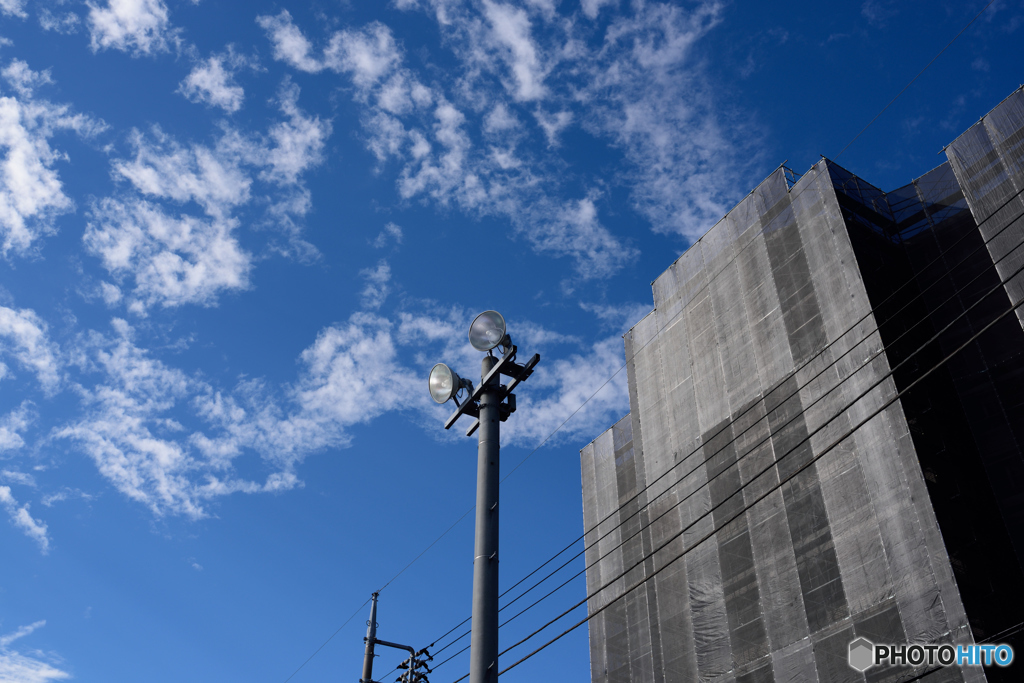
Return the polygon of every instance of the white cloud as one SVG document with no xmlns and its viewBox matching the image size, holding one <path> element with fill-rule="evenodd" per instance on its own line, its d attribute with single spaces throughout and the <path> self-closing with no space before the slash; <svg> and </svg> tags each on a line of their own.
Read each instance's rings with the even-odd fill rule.
<svg viewBox="0 0 1024 683">
<path fill-rule="evenodd" d="M 303 375 L 296 388 L 295 398 L 306 418 L 328 419 L 343 427 L 366 422 L 384 412 L 402 406 L 419 386 L 420 382 L 399 365 L 391 324 L 387 319 L 375 315 L 362 313 L 353 315 L 346 325 L 329 327 L 320 334 L 314 344 L 302 353 Z"/>
<path fill-rule="evenodd" d="M 227 391 L 164 363 L 134 342 L 134 330 L 123 320 L 114 319 L 112 335 L 90 333 L 79 338 L 82 371 L 99 377 L 92 386 L 79 386 L 84 412 L 80 418 L 54 431 L 56 438 L 70 440 L 88 456 L 114 488 L 159 516 L 173 514 L 198 519 L 208 515 L 211 502 L 234 493 L 276 493 L 303 486 L 295 470 L 310 453 L 350 446 L 355 425 L 365 424 L 389 412 L 408 411 L 415 420 L 435 425 L 438 411 L 421 387 L 431 360 L 440 356 L 460 370 L 479 368 L 479 354 L 470 348 L 465 335 L 471 316 L 462 309 L 404 311 L 389 317 L 375 312 L 357 312 L 345 322 L 325 327 L 300 355 L 298 372 L 294 382 L 274 387 L 259 379 L 244 379 Z M 549 348 L 581 348 L 577 338 L 523 320 L 517 327 L 517 341 L 530 353 L 542 351 L 546 359 L 520 395 L 521 426 L 507 428 L 506 438 L 523 445 L 533 445 L 571 415 L 622 361 L 621 339 L 614 337 L 567 356 L 564 351 L 549 353 Z M 624 389 L 616 379 L 601 391 L 561 431 L 558 439 L 590 434 L 629 409 Z M 237 459 L 259 457 L 267 473 L 263 483 L 238 477 Z M 46 506 L 81 492 L 64 491 L 43 499 Z M 386 269 L 386 262 L 370 273 L 373 278 Z"/>
<path fill-rule="evenodd" d="M 133 160 L 114 160 L 113 173 L 127 180 L 143 195 L 184 203 L 194 200 L 208 216 L 225 217 L 236 207 L 249 201 L 252 181 L 242 167 L 245 155 L 254 154 L 250 143 L 243 142 L 240 150 L 238 136 L 224 135 L 212 149 L 203 145 L 182 146 L 155 127 L 149 139 L 136 130 L 131 136 L 136 153 Z"/>
<path fill-rule="evenodd" d="M 735 200 L 735 188 L 744 163 L 738 152 L 745 124 L 731 121 L 728 133 L 718 117 L 712 91 L 691 53 L 695 45 L 720 21 L 722 6 L 717 2 L 705 2 L 691 12 L 670 4 L 650 3 L 639 7 L 634 15 L 616 18 L 609 27 L 600 57 L 594 64 L 584 102 L 589 105 L 583 124 L 588 130 L 622 150 L 635 169 L 627 175 L 637 212 L 647 217 L 656 231 L 680 234 L 692 240 L 700 236 L 730 208 Z"/>
<path fill-rule="evenodd" d="M 0 636 L 0 650 L 6 650 L 11 643 L 30 634 L 39 628 L 45 626 L 45 620 L 41 620 L 29 625 L 20 627 L 13 633 L 2 636 Z"/>
<path fill-rule="evenodd" d="M 50 71 L 35 72 L 29 68 L 27 62 L 15 59 L 0 72 L 4 78 L 15 90 L 21 97 L 30 97 L 39 86 L 53 83 Z"/>
<path fill-rule="evenodd" d="M 0 12 L 7 16 L 13 16 L 21 18 L 25 18 L 27 16 L 24 10 L 25 0 L 0 0 Z"/>
<path fill-rule="evenodd" d="M 390 292 L 391 269 L 389 265 L 385 260 L 381 260 L 375 268 L 360 270 L 360 275 L 365 279 L 366 284 L 362 292 L 362 305 L 364 309 L 379 309 L 384 302 Z"/>
<path fill-rule="evenodd" d="M 580 4 L 585 15 L 591 19 L 595 19 L 603 6 L 617 4 L 618 0 L 581 0 Z"/>
<path fill-rule="evenodd" d="M 397 189 L 402 200 L 429 198 L 444 207 L 454 204 L 466 212 L 480 216 L 502 216 L 513 224 L 515 234 L 524 238 L 538 251 L 574 259 L 578 278 L 605 277 L 636 256 L 637 252 L 614 237 L 598 218 L 592 197 L 567 201 L 557 198 L 560 182 L 558 174 L 536 163 L 531 148 L 507 133 L 518 126 L 517 117 L 501 103 L 490 104 L 483 132 L 494 139 L 484 145 L 473 142 L 477 124 L 440 89 L 426 87 L 403 63 L 402 52 L 387 27 L 375 22 L 359 30 L 335 32 L 323 57 L 312 56 L 312 43 L 294 26 L 287 12 L 260 20 L 274 45 L 277 57 L 305 70 L 335 69 L 352 77 L 355 100 L 365 105 L 363 120 L 367 146 L 383 164 L 398 160 Z M 500 44 L 519 74 L 513 94 L 529 99 L 542 94 L 539 60 L 534 64 L 527 45 L 529 22 L 520 11 L 492 3 L 489 7 L 495 21 L 509 19 L 513 25 L 500 29 L 502 43 L 487 30 L 473 39 L 482 51 Z M 551 141 L 573 118 L 568 111 L 543 118 Z M 302 45 L 302 50 L 286 49 L 286 45 Z"/>
<path fill-rule="evenodd" d="M 492 38 L 512 73 L 515 85 L 509 88 L 516 99 L 523 101 L 532 101 L 542 98 L 545 94 L 543 70 L 536 46 L 530 36 L 531 26 L 525 11 L 488 0 L 483 0 L 484 13 L 491 26 Z"/>
<path fill-rule="evenodd" d="M 40 10 L 38 19 L 41 27 L 45 30 L 50 31 L 54 31 L 61 34 L 69 34 L 76 33 L 81 23 L 81 18 L 76 14 L 72 12 L 67 12 L 63 14 L 55 14 L 46 8 Z"/>
<path fill-rule="evenodd" d="M 483 129 L 485 133 L 496 134 L 502 134 L 515 129 L 520 125 L 519 122 L 504 103 L 498 102 L 491 110 L 484 119 L 484 124 Z"/>
<path fill-rule="evenodd" d="M 49 340 L 46 323 L 35 312 L 29 309 L 16 310 L 0 305 L 0 338 L 6 342 L 2 351 L 16 360 L 20 366 L 33 372 L 46 393 L 53 394 L 58 388 L 61 380 L 60 373 L 59 348 Z"/>
<path fill-rule="evenodd" d="M 561 131 L 567 127 L 572 122 L 573 118 L 572 112 L 565 110 L 551 114 L 538 110 L 535 114 L 538 123 L 543 130 L 548 141 L 549 147 L 554 147 L 558 145 L 558 137 Z"/>
<path fill-rule="evenodd" d="M 271 125 L 265 136 L 248 135 L 226 124 L 214 145 L 182 145 L 156 127 L 147 135 L 134 130 L 131 138 L 135 157 L 112 161 L 114 177 L 127 181 L 132 191 L 94 203 L 83 239 L 88 251 L 101 259 L 103 265 L 118 284 L 103 283 L 101 295 L 111 306 L 123 300 L 130 310 L 140 313 L 152 305 L 171 307 L 187 304 L 214 305 L 222 293 L 247 289 L 254 256 L 238 242 L 242 210 L 253 204 L 253 186 L 262 181 L 257 204 L 265 210 L 263 220 L 285 234 L 296 251 L 304 255 L 316 254 L 315 248 L 300 240 L 297 221 L 311 209 L 311 199 L 301 180 L 304 173 L 322 162 L 324 145 L 331 129 L 329 122 L 305 114 L 298 105 L 299 89 L 286 81 L 278 100 L 284 118 Z M 119 287 L 126 278 L 134 281 L 134 288 L 127 294 Z M 201 210 L 202 216 L 191 215 L 192 204 Z"/>
<path fill-rule="evenodd" d="M 362 30 L 358 31 L 345 30 L 334 34 L 325 53 L 325 64 L 336 71 L 349 73 L 357 87 L 364 90 L 372 87 L 378 83 L 388 74 L 394 70 L 401 60 L 401 54 L 390 30 L 384 25 L 375 21 Z"/>
<path fill-rule="evenodd" d="M 580 308 L 596 316 L 606 326 L 623 334 L 630 329 L 651 312 L 652 308 L 650 304 L 639 303 L 614 305 L 610 304 L 599 304 L 580 302 Z"/>
<path fill-rule="evenodd" d="M 129 52 L 137 56 L 168 50 L 168 40 L 174 37 L 175 31 L 171 29 L 167 7 L 162 0 L 108 0 L 106 7 L 101 7 L 91 2 L 86 3 L 90 9 L 88 18 L 92 50 L 97 51 L 103 49 L 115 49 Z"/>
<path fill-rule="evenodd" d="M 35 418 L 35 414 L 29 402 L 23 402 L 21 406 L 13 410 L 0 420 L 0 452 L 17 450 L 23 447 L 25 443 L 21 433 L 31 425 Z"/>
<path fill-rule="evenodd" d="M 324 68 L 323 62 L 311 56 L 312 45 L 292 22 L 290 13 L 286 10 L 282 10 L 278 16 L 259 16 L 256 20 L 259 26 L 269 34 L 274 48 L 274 58 L 285 62 L 302 71 L 313 73 L 320 71 Z"/>
<path fill-rule="evenodd" d="M 5 257 L 12 253 L 27 255 L 37 239 L 54 231 L 54 218 L 73 209 L 73 202 L 66 195 L 54 166 L 57 161 L 67 159 L 66 155 L 51 148 L 48 141 L 60 130 L 71 130 L 85 136 L 93 135 L 105 128 L 103 124 L 81 115 L 73 115 L 67 106 L 53 104 L 34 96 L 34 87 L 51 82 L 49 72 L 33 72 L 24 61 L 13 60 L 0 73 L 16 92 L 16 96 L 0 96 L 0 240 L 0 252 Z"/>
<path fill-rule="evenodd" d="M 0 681 L 14 683 L 47 683 L 51 681 L 63 680 L 72 677 L 68 673 L 39 658 L 40 654 L 34 653 L 31 657 L 10 649 L 10 645 L 15 641 L 28 635 L 45 625 L 45 621 L 41 620 L 30 625 L 21 627 L 11 634 L 0 636 Z"/>
<path fill-rule="evenodd" d="M 145 307 L 157 304 L 170 308 L 186 304 L 215 305 L 220 292 L 248 289 L 252 258 L 239 244 L 234 234 L 238 224 L 236 220 L 217 218 L 202 219 L 186 215 L 170 216 L 157 205 L 142 199 L 127 203 L 107 198 L 93 206 L 83 239 L 87 250 L 100 258 L 105 268 L 116 277 L 134 278 L 133 300 Z"/>
<path fill-rule="evenodd" d="M 387 246 L 389 242 L 394 242 L 396 246 L 402 244 L 403 238 L 403 233 L 402 228 L 393 222 L 388 222 L 372 243 L 374 247 L 379 249 Z"/>
<path fill-rule="evenodd" d="M 179 86 L 178 91 L 191 101 L 218 107 L 229 113 L 233 113 L 241 109 L 244 99 L 244 89 L 234 81 L 234 72 L 223 55 L 214 55 L 195 65 L 192 70 Z"/>
<path fill-rule="evenodd" d="M 29 503 L 19 506 L 17 501 L 11 493 L 10 487 L 0 485 L 0 504 L 8 514 L 13 525 L 38 544 L 42 554 L 46 555 L 49 550 L 50 540 L 47 534 L 47 525 L 40 520 L 33 518 L 29 512 Z"/>
<path fill-rule="evenodd" d="M 595 144 L 619 150 L 629 163 L 613 177 L 583 174 L 590 188 L 624 185 L 631 194 L 636 212 L 648 219 L 655 231 L 695 238 L 716 222 L 736 200 L 735 190 L 753 155 L 746 140 L 754 139 L 750 121 L 726 114 L 699 58 L 694 56 L 695 47 L 721 21 L 723 2 L 709 0 L 684 9 L 675 3 L 586 0 L 579 6 L 587 17 L 606 16 L 607 24 L 600 28 L 567 15 L 550 15 L 544 7 L 531 14 L 491 0 L 479 4 L 432 1 L 399 3 L 399 9 L 430 8 L 436 17 L 445 45 L 450 48 L 461 65 L 451 70 L 449 102 L 464 111 L 485 111 L 481 132 L 496 140 L 512 119 L 533 118 L 534 127 L 519 127 L 514 145 L 492 145 L 488 156 L 502 171 L 513 169 L 553 188 L 560 184 L 555 168 L 573 163 L 557 154 L 558 139 L 574 125 L 591 133 Z M 485 187 L 494 180 L 471 158 L 464 167 Z M 480 199 L 491 206 L 523 194 L 519 190 L 512 197 L 490 193 Z M 412 126 L 405 121 L 406 138 L 387 137 L 401 151 L 409 142 Z M 549 144 L 549 154 L 541 154 L 533 141 L 540 134 Z M 475 121 L 466 124 L 471 139 Z M 503 95 L 511 95 L 512 102 L 501 102 Z"/>
<path fill-rule="evenodd" d="M 94 496 L 76 488 L 64 487 L 62 489 L 54 493 L 43 496 L 40 502 L 47 507 L 51 507 L 56 503 L 76 498 L 79 498 L 86 501 L 92 500 Z"/>
<path fill-rule="evenodd" d="M 619 370 L 624 364 L 622 338 L 615 336 L 597 343 L 583 353 L 543 362 L 529 381 L 529 387 L 517 392 L 517 416 L 503 427 L 502 439 L 524 446 L 535 446 L 558 429 L 553 437 L 554 441 L 583 438 L 588 440 L 629 411 L 629 405 L 625 369 Z"/>
<path fill-rule="evenodd" d="M 244 380 L 231 392 L 224 392 L 161 362 L 133 342 L 134 331 L 125 321 L 114 319 L 114 335 L 88 334 L 79 342 L 88 358 L 82 366 L 101 375 L 94 387 L 79 387 L 86 413 L 82 418 L 55 431 L 55 437 L 75 442 L 94 462 L 101 474 L 121 493 L 149 508 L 155 515 L 178 514 L 195 519 L 206 516 L 208 502 L 231 493 L 282 492 L 302 485 L 293 468 L 309 454 L 330 447 L 345 447 L 350 441 L 349 428 L 392 410 L 408 406 L 410 397 L 421 382 L 399 363 L 389 320 L 361 312 L 346 323 L 326 328 L 300 357 L 300 373 L 293 385 L 271 389 L 258 380 Z M 271 470 L 264 483 L 240 479 L 234 474 L 234 461 L 248 452 L 259 455 Z M 189 427 L 184 420 L 191 418 L 204 425 Z"/>
<path fill-rule="evenodd" d="M 165 366 L 134 345 L 131 340 L 133 331 L 125 322 L 114 319 L 115 335 L 109 340 L 94 333 L 83 339 L 81 345 L 102 376 L 101 383 L 90 389 L 81 388 L 87 416 L 56 431 L 56 437 L 75 441 L 92 458 L 101 474 L 126 496 L 148 506 L 156 515 L 169 511 L 197 518 L 203 516 L 199 486 L 188 478 L 196 467 L 193 457 L 173 438 L 184 428 L 165 414 L 179 401 L 187 399 L 190 380 L 184 373 Z"/>
<path fill-rule="evenodd" d="M 12 483 L 33 488 L 37 486 L 35 479 L 32 475 L 15 470 L 3 469 L 5 470 L 0 471 L 0 479 Z"/>
<path fill-rule="evenodd" d="M 266 156 L 266 167 L 263 176 L 281 185 L 292 185 L 298 183 L 299 176 L 308 169 L 321 163 L 324 145 L 331 132 L 331 124 L 316 117 L 306 116 L 298 106 L 299 87 L 293 84 L 286 84 L 281 91 L 279 99 L 280 108 L 288 119 L 274 124 L 269 131 L 271 145 Z"/>
</svg>

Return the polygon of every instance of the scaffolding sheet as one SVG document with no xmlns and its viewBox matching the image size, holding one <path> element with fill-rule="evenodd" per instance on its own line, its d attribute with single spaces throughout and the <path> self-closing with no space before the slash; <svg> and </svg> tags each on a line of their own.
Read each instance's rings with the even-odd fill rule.
<svg viewBox="0 0 1024 683">
<path fill-rule="evenodd" d="M 986 241 L 992 240 L 988 247 L 1001 278 L 1005 280 L 1024 263 L 1024 217 L 1024 101 L 1024 89 L 1019 89 L 946 148 L 947 155 L 965 193 L 968 203 Z M 1011 279 L 1005 286 L 1011 301 L 1016 302 L 1024 299 L 1024 271 Z M 1024 328 L 1024 306 L 1016 311 L 1020 323 Z"/>
<path fill-rule="evenodd" d="M 847 644 L 857 636 L 894 643 L 970 637 L 902 408 L 897 402 L 814 462 L 834 440 L 897 393 L 892 377 L 879 382 L 890 370 L 885 354 L 869 360 L 882 344 L 838 196 L 857 192 L 858 205 L 893 217 L 883 194 L 822 160 L 790 189 L 783 168 L 771 175 L 653 283 L 655 310 L 625 335 L 631 414 L 582 451 L 586 528 L 616 510 L 614 530 L 589 553 L 588 589 L 595 590 L 643 557 L 650 559 L 591 601 L 591 611 L 615 603 L 590 622 L 593 681 L 864 681 L 846 662 Z M 870 680 L 897 680 L 907 669 L 873 670 Z M 624 538 L 648 525 L 648 532 L 612 551 Z M 964 680 L 955 668 L 951 680 Z"/>
</svg>

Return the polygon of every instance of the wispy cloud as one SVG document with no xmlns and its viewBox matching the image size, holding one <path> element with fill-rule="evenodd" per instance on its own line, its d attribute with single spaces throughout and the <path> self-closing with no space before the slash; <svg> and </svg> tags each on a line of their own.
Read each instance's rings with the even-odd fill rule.
<svg viewBox="0 0 1024 683">
<path fill-rule="evenodd" d="M 10 487 L 0 485 L 0 504 L 7 513 L 12 524 L 30 538 L 36 542 L 42 554 L 46 555 L 49 551 L 50 540 L 47 533 L 47 525 L 42 521 L 32 517 L 29 511 L 30 504 L 19 505 L 17 501 L 12 495 Z"/>
<path fill-rule="evenodd" d="M 41 28 L 48 31 L 52 31 L 63 34 L 71 34 L 77 32 L 82 22 L 81 17 L 77 14 L 73 12 L 56 13 L 47 8 L 42 8 L 39 12 L 38 18 Z"/>
<path fill-rule="evenodd" d="M 593 344 L 579 353 L 549 361 L 538 367 L 535 377 L 531 377 L 529 390 L 520 391 L 516 420 L 507 422 L 502 435 L 503 440 L 525 446 L 536 446 L 549 437 L 555 443 L 570 439 L 590 439 L 629 410 L 625 370 L 613 374 L 623 366 L 622 339 L 616 335 Z"/>
<path fill-rule="evenodd" d="M 12 16 L 20 18 L 24 18 L 28 15 L 24 12 L 25 0 L 0 0 L 0 12 L 7 16 Z"/>
<path fill-rule="evenodd" d="M 517 100 L 526 101 L 537 100 L 545 96 L 544 71 L 538 48 L 531 36 L 531 23 L 525 10 L 487 0 L 483 0 L 484 15 L 490 26 L 490 41 L 510 70 L 512 84 L 505 86 Z"/>
<path fill-rule="evenodd" d="M 0 680 L 21 683 L 44 683 L 71 678 L 70 674 L 41 659 L 42 655 L 34 653 L 29 657 L 11 649 L 10 645 L 17 640 L 28 636 L 41 627 L 45 626 L 45 621 L 41 620 L 32 624 L 18 628 L 15 632 L 0 637 Z"/>
<path fill-rule="evenodd" d="M 0 73 L 14 92 L 13 96 L 0 94 L 0 254 L 7 258 L 10 254 L 28 255 L 41 237 L 53 232 L 56 217 L 73 209 L 74 203 L 64 192 L 55 166 L 58 161 L 66 159 L 66 154 L 51 148 L 50 141 L 58 132 L 66 130 L 85 136 L 93 135 L 104 129 L 104 124 L 81 114 L 73 114 L 68 105 L 57 105 L 35 96 L 35 89 L 52 81 L 48 72 L 32 71 L 25 62 L 15 59 L 5 66 Z"/>
<path fill-rule="evenodd" d="M 366 283 L 362 292 L 362 304 L 365 309 L 374 310 L 379 309 L 384 302 L 390 292 L 391 269 L 387 261 L 381 260 L 375 268 L 365 269 L 360 272 Z"/>
<path fill-rule="evenodd" d="M 458 308 L 440 309 L 431 304 L 385 316 L 376 310 L 354 313 L 347 321 L 324 328 L 298 359 L 298 372 L 293 382 L 275 386 L 257 378 L 244 378 L 234 387 L 224 389 L 164 363 L 135 343 L 135 331 L 126 321 L 115 319 L 112 334 L 88 333 L 78 340 L 84 382 L 77 387 L 83 406 L 83 416 L 54 431 L 55 438 L 72 442 L 92 459 L 100 473 L 121 493 L 150 509 L 156 515 L 181 515 L 195 519 L 207 516 L 213 500 L 236 493 L 279 492 L 302 486 L 297 467 L 312 453 L 351 446 L 354 427 L 393 412 L 406 412 L 414 421 L 435 426 L 439 410 L 423 391 L 424 374 L 434 358 L 443 358 L 459 370 L 479 368 L 479 353 L 471 349 L 464 334 L 472 316 Z M 589 346 L 572 337 L 524 320 L 517 328 L 516 338 L 532 352 L 543 351 L 547 360 L 520 399 L 519 410 L 529 414 L 505 434 L 507 441 L 532 446 L 574 412 L 621 361 L 621 340 L 617 336 Z M 621 415 L 629 405 L 620 383 L 612 382 L 571 419 L 555 440 L 587 434 Z M 255 458 L 261 460 L 267 473 L 263 482 L 238 476 L 238 458 Z"/>
<path fill-rule="evenodd" d="M 21 433 L 27 429 L 35 418 L 34 412 L 29 408 L 29 404 L 26 402 L 0 419 L 0 453 L 18 450 L 26 444 Z"/>
<path fill-rule="evenodd" d="M 520 145 L 515 136 L 496 134 L 514 124 L 515 118 L 505 109 L 493 108 L 484 126 L 453 101 L 461 92 L 427 85 L 406 66 L 403 51 L 389 28 L 376 22 L 359 29 L 346 29 L 332 34 L 320 50 L 294 25 L 287 11 L 276 16 L 258 18 L 273 43 L 276 57 L 304 71 L 334 70 L 351 78 L 354 99 L 364 107 L 363 123 L 367 147 L 383 165 L 398 162 L 396 185 L 401 200 L 429 199 L 444 207 L 454 204 L 474 216 L 503 216 L 538 252 L 573 258 L 579 278 L 605 277 L 636 256 L 634 250 L 613 235 L 599 220 L 591 197 L 565 201 L 558 192 L 558 175 L 535 157 L 529 145 Z M 490 50 L 488 64 L 504 53 L 512 63 L 513 96 L 533 100 L 542 93 L 539 62 L 534 63 L 524 42 L 527 23 L 520 22 L 499 40 L 487 32 L 488 45 L 504 45 Z M 553 136 L 570 119 L 557 114 L 545 119 Z M 496 18 L 504 11 L 520 16 L 504 5 L 491 5 Z"/>
<path fill-rule="evenodd" d="M 710 0 L 685 9 L 671 3 L 586 2 L 574 9 L 564 3 L 534 2 L 519 6 L 492 0 L 474 4 L 457 0 L 397 1 L 397 9 L 429 11 L 435 18 L 444 45 L 455 56 L 457 67 L 445 69 L 448 77 L 410 67 L 392 30 L 379 22 L 309 38 L 287 12 L 259 18 L 278 59 L 306 72 L 333 71 L 350 77 L 354 100 L 362 106 L 367 148 L 379 159 L 381 172 L 393 170 L 400 200 L 431 200 L 441 207 L 455 206 L 471 215 L 503 217 L 538 252 L 574 260 L 577 279 L 607 277 L 636 256 L 631 246 L 609 229 L 601 214 L 601 200 L 609 187 L 626 186 L 636 209 L 659 232 L 695 239 L 724 214 L 736 199 L 736 189 L 751 156 L 742 143 L 747 122 L 725 115 L 694 47 L 721 21 L 722 3 Z M 624 156 L 628 163 L 609 177 L 589 168 L 575 168 L 561 145 L 573 129 L 582 129 L 591 141 Z M 609 19 L 600 27 L 589 21 L 600 13 Z"/>
<path fill-rule="evenodd" d="M 19 485 L 34 488 L 37 486 L 35 479 L 32 475 L 15 470 L 5 469 L 0 471 L 0 480 L 5 481 Z"/>
<path fill-rule="evenodd" d="M 46 324 L 32 309 L 16 309 L 0 306 L 0 338 L 6 342 L 0 350 L 0 357 L 11 357 L 22 367 L 34 373 L 41 387 L 49 394 L 55 393 L 61 382 L 60 371 L 61 367 L 59 349 L 49 338 Z M 6 370 L 6 366 L 0 365 L 0 370 Z M 0 372 L 0 378 L 5 373 Z"/>
<path fill-rule="evenodd" d="M 402 244 L 403 238 L 403 232 L 402 228 L 393 222 L 388 222 L 372 243 L 375 248 L 380 249 L 386 247 L 389 243 L 393 243 L 397 246 Z"/>
<path fill-rule="evenodd" d="M 222 293 L 247 289 L 254 256 L 239 243 L 240 210 L 251 203 L 253 185 L 262 184 L 260 202 L 266 213 L 261 219 L 283 233 L 294 252 L 308 257 L 316 249 L 301 239 L 299 220 L 310 210 L 310 196 L 302 181 L 303 174 L 321 162 L 323 148 L 331 129 L 329 122 L 305 114 L 298 105 L 298 87 L 286 81 L 280 92 L 278 101 L 283 118 L 272 124 L 265 135 L 248 134 L 227 124 L 212 145 L 183 145 L 156 127 L 147 134 L 135 130 L 131 136 L 134 158 L 113 160 L 114 176 L 129 183 L 129 191 L 94 202 L 84 237 L 87 250 L 100 258 L 104 267 L 118 282 L 102 284 L 104 300 L 113 305 L 121 303 L 124 280 L 135 282 L 124 304 L 138 315 L 151 306 L 175 307 L 186 304 L 215 305 Z M 191 206 L 200 208 L 201 216 L 187 211 Z"/>
<path fill-rule="evenodd" d="M 126 202 L 107 198 L 93 207 L 84 237 L 85 245 L 90 252 L 100 257 L 104 267 L 116 278 L 132 277 L 135 284 L 130 310 L 141 315 L 146 307 L 156 304 L 168 307 L 190 304 L 213 305 L 222 291 L 247 289 L 252 256 L 240 246 L 234 234 L 238 220 L 168 215 L 159 205 L 143 200 Z"/>
<path fill-rule="evenodd" d="M 623 334 L 632 327 L 652 310 L 652 305 L 640 303 L 624 304 L 601 304 L 585 302 L 580 302 L 580 307 L 585 311 L 591 313 L 601 321 L 605 326 Z"/>
<path fill-rule="evenodd" d="M 624 180 L 630 185 L 636 211 L 647 218 L 655 231 L 679 234 L 693 241 L 724 215 L 736 200 L 737 177 L 743 172 L 744 162 L 740 155 L 744 123 L 722 119 L 717 111 L 714 91 L 692 53 L 697 43 L 720 21 L 721 3 L 706 2 L 689 11 L 670 4 L 645 3 L 633 14 L 616 18 L 608 28 L 600 51 L 594 57 L 590 83 L 581 94 L 581 101 L 588 105 L 582 120 L 584 127 L 623 152 L 633 168 L 625 172 Z"/>
<path fill-rule="evenodd" d="M 40 501 L 45 507 L 51 507 L 56 503 L 74 499 L 81 499 L 87 501 L 93 500 L 94 496 L 79 489 L 68 487 L 64 487 L 57 491 L 43 496 Z"/>
</svg>

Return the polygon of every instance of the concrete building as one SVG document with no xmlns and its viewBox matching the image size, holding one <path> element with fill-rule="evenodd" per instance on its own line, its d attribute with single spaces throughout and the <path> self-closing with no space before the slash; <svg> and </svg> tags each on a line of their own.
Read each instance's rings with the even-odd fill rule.
<svg viewBox="0 0 1024 683">
<path fill-rule="evenodd" d="M 1022 662 L 1008 668 L 875 666 L 862 673 L 848 664 L 849 643 L 861 636 L 874 643 L 1006 642 L 1020 646 L 1024 605 L 1024 307 L 1012 308 L 1024 299 L 1024 91 L 1018 90 L 946 148 L 947 162 L 904 187 L 885 193 L 826 159 L 800 177 L 780 167 L 653 282 L 654 310 L 624 335 L 631 413 L 581 451 L 593 682 L 737 681 L 899 681 L 1024 680 Z"/>
</svg>

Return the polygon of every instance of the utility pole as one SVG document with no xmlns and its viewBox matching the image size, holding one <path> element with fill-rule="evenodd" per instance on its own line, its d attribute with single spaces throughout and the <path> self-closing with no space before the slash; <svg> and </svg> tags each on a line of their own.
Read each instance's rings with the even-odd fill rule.
<svg viewBox="0 0 1024 683">
<path fill-rule="evenodd" d="M 368 627 L 367 634 L 365 638 L 365 649 L 363 669 L 360 683 L 372 683 L 372 673 L 374 653 L 374 647 L 376 643 L 376 631 L 377 623 L 376 621 L 378 592 L 374 592 L 371 597 L 372 603 L 370 617 L 367 623 Z"/>
<path fill-rule="evenodd" d="M 376 632 L 377 624 L 376 620 L 378 592 L 373 592 L 372 597 L 372 602 L 370 618 L 367 623 L 368 627 L 367 636 L 363 639 L 366 643 L 362 676 L 359 683 L 378 683 L 372 680 L 372 673 L 374 653 L 374 646 L 379 645 L 409 651 L 410 657 L 397 667 L 407 669 L 408 673 L 399 679 L 412 683 L 419 681 L 428 682 L 425 674 L 418 673 L 418 669 L 423 668 L 428 674 L 430 671 L 426 663 L 432 659 L 428 652 L 428 648 L 424 648 L 418 652 L 411 646 L 394 643 L 376 638 Z M 426 654 L 426 659 L 416 659 Z"/>
<path fill-rule="evenodd" d="M 515 362 L 517 350 L 506 331 L 505 319 L 495 311 L 486 311 L 475 318 L 469 330 L 470 343 L 476 349 L 487 354 L 482 360 L 480 385 L 475 390 L 471 382 L 461 378 L 446 365 L 438 363 L 431 370 L 428 383 L 432 398 L 439 404 L 453 399 L 458 408 L 444 424 L 447 430 L 464 414 L 477 418 L 465 433 L 470 436 L 479 428 L 476 505 L 470 669 L 469 683 L 498 683 L 498 609 L 499 485 L 500 481 L 499 454 L 500 422 L 504 422 L 516 409 L 516 400 L 512 390 L 531 375 L 540 358 L 537 353 L 523 366 Z M 513 379 L 507 387 L 500 383 L 502 374 Z M 469 392 L 461 404 L 457 396 L 464 389 Z M 495 357 L 492 350 L 501 346 L 502 357 Z"/>
</svg>

